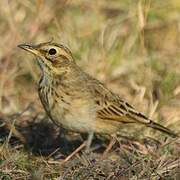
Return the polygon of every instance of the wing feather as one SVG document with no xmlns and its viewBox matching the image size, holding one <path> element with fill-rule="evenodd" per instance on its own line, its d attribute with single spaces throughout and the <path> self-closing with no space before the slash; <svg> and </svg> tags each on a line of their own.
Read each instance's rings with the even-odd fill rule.
<svg viewBox="0 0 180 180">
<path fill-rule="evenodd" d="M 142 123 L 149 123 L 150 121 L 146 116 L 141 113 L 140 113 L 134 109 L 131 105 L 121 99 L 118 95 L 113 93 L 104 86 L 103 84 L 99 83 L 97 88 L 96 84 L 97 86 L 97 82 L 94 83 L 94 81 L 92 82 L 94 86 L 92 86 L 92 83 L 90 87 L 93 87 L 92 92 L 94 96 L 95 98 L 96 96 L 95 102 L 97 106 L 98 111 L 97 112 L 97 117 L 103 119 L 121 122 L 124 123 L 133 123 L 137 122 Z"/>
<path fill-rule="evenodd" d="M 97 118 L 99 118 L 105 121 L 114 121 L 122 123 L 139 123 L 144 124 L 148 127 L 149 127 L 153 128 L 170 135 L 173 137 L 179 136 L 167 128 L 159 124 L 154 122 L 147 117 L 143 114 L 137 111 L 129 104 L 121 99 L 118 95 L 113 93 L 109 90 L 100 82 L 94 79 L 90 79 L 92 80 L 88 82 L 89 88 L 93 96 L 94 99 L 95 97 L 95 101 L 97 108 Z"/>
</svg>

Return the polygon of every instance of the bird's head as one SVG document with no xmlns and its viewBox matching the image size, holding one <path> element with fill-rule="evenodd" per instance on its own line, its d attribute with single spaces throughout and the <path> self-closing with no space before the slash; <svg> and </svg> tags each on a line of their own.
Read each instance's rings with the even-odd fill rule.
<svg viewBox="0 0 180 180">
<path fill-rule="evenodd" d="M 70 64 L 71 64 L 74 62 L 71 51 L 66 47 L 64 45 L 51 42 L 47 42 L 45 43 L 41 43 L 36 45 L 28 44 L 27 43 L 18 45 L 18 47 L 19 47 L 37 56 L 38 62 L 42 70 L 46 73 L 54 73 L 59 74 L 64 68 L 64 70 L 68 68 Z"/>
</svg>

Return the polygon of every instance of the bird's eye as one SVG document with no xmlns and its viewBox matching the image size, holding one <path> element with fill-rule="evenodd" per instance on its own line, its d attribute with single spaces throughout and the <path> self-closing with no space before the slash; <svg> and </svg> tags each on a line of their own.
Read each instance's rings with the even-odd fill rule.
<svg viewBox="0 0 180 180">
<path fill-rule="evenodd" d="M 49 51 L 50 56 L 51 55 L 55 55 L 57 51 L 55 50 L 57 49 L 51 48 Z"/>
</svg>

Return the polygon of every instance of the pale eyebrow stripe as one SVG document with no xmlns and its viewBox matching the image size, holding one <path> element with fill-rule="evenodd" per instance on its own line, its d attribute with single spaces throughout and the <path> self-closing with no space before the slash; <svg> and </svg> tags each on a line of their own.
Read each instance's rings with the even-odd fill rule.
<svg viewBox="0 0 180 180">
<path fill-rule="evenodd" d="M 67 58 L 66 59 L 74 60 L 73 59 L 72 54 L 68 52 L 67 53 L 65 49 L 63 49 L 63 51 L 62 49 L 60 53 L 62 57 L 63 56 Z"/>
</svg>

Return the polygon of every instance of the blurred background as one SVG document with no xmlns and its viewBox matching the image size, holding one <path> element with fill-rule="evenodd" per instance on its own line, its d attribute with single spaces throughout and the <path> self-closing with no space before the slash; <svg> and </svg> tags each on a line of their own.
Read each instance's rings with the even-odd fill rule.
<svg viewBox="0 0 180 180">
<path fill-rule="evenodd" d="M 40 71 L 33 56 L 19 49 L 16 45 L 27 42 L 35 44 L 52 40 L 55 42 L 63 44 L 70 48 L 77 63 L 80 66 L 87 72 L 103 82 L 113 91 L 117 93 L 125 100 L 156 121 L 178 132 L 180 125 L 180 0 L 102 0 L 98 1 L 80 0 L 55 0 L 51 1 L 43 0 L 12 0 L 0 0 L 0 7 L 0 113 L 8 117 L 14 114 L 21 113 L 30 103 L 33 107 L 29 113 L 25 118 L 26 121 L 36 119 L 36 115 L 44 112 L 39 100 L 37 90 L 37 83 L 40 75 Z M 14 177 L 32 179 L 32 173 L 40 178 L 46 176 L 49 180 L 52 174 L 56 178 L 63 169 L 59 170 L 59 165 L 52 168 L 46 164 L 42 156 L 38 159 L 29 156 L 29 150 L 25 151 L 23 147 L 17 146 L 14 148 L 8 145 L 11 134 L 3 135 L 1 130 L 0 147 L 0 169 L 2 168 L 4 173 Z M 168 168 L 179 167 L 179 144 L 175 143 L 173 145 L 162 150 L 154 156 L 148 155 L 143 162 L 141 167 L 128 174 L 134 177 L 134 172 L 142 175 L 153 172 L 156 166 L 160 175 L 166 172 L 168 161 Z M 118 163 L 122 170 L 124 166 L 129 167 L 129 162 L 134 162 L 142 157 L 139 152 L 134 156 L 125 153 L 118 156 L 119 160 Z M 141 131 L 137 131 L 133 127 L 134 135 L 149 136 L 154 137 L 159 140 L 164 138 L 157 132 L 147 128 L 141 127 Z M 43 148 L 51 147 L 52 143 L 48 140 L 48 127 L 45 127 L 37 140 L 37 145 L 42 144 Z M 79 167 L 88 168 L 77 171 L 84 175 L 90 172 L 97 174 L 97 169 L 102 166 L 100 165 L 89 168 L 83 159 Z M 43 128 L 41 124 L 36 130 L 35 134 L 30 141 L 35 141 L 37 133 Z M 108 166 L 108 170 L 113 172 L 117 166 Z M 141 146 L 141 150 L 147 154 L 146 148 Z M 22 120 L 17 120 L 16 123 L 22 124 Z M 109 177 L 107 171 L 100 169 Z M 71 174 L 75 171 L 67 171 Z M 121 152 L 125 146 L 122 145 Z M 171 170 L 172 175 L 176 174 Z M 0 180 L 2 175 L 0 170 Z M 128 133 L 132 130 L 127 129 Z"/>
</svg>

